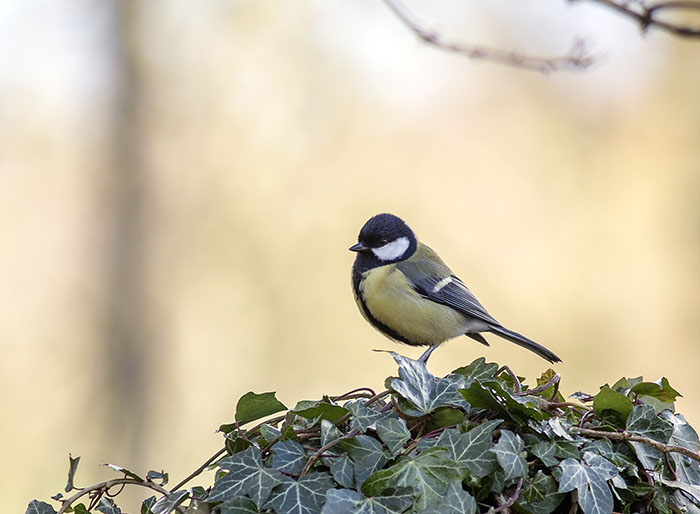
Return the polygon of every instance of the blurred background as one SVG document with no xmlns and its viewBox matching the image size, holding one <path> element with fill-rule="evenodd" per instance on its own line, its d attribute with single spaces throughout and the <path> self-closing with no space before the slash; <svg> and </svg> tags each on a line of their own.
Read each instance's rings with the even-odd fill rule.
<svg viewBox="0 0 700 514">
<path fill-rule="evenodd" d="M 83 457 L 76 482 L 82 486 L 114 475 L 97 464 L 108 462 L 139 471 L 166 469 L 174 485 L 222 445 L 217 425 L 232 421 L 236 400 L 247 391 L 276 391 L 286 405 L 367 385 L 380 391 L 385 377 L 396 372 L 392 358 L 371 349 L 391 349 L 415 358 L 422 350 L 394 345 L 370 328 L 357 312 L 350 289 L 351 246 L 366 218 L 382 210 L 400 215 L 439 253 L 499 320 L 560 354 L 563 392 L 591 391 L 622 376 L 666 377 L 685 397 L 676 404 L 693 425 L 700 425 L 700 387 L 697 380 L 700 322 L 700 45 L 653 31 L 643 37 L 636 25 L 597 5 L 550 0 L 524 4 L 516 1 L 413 0 L 405 4 L 427 25 L 457 39 L 543 55 L 565 54 L 576 36 L 586 37 L 603 59 L 590 71 L 544 75 L 449 55 L 420 43 L 379 0 L 101 1 L 4 0 L 0 5 L 0 274 L 0 382 L 3 422 L 0 426 L 0 511 L 22 513 L 31 498 L 47 499 L 65 484 L 69 452 Z M 537 356 L 494 337 L 490 349 L 463 338 L 451 342 L 431 357 L 430 370 L 441 375 L 480 356 L 511 367 L 532 381 L 549 366 Z"/>
</svg>

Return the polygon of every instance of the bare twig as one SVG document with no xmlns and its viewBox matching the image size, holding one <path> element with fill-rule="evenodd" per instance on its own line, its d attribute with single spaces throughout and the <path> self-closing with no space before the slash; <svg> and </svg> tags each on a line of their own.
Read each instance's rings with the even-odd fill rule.
<svg viewBox="0 0 700 514">
<path fill-rule="evenodd" d="M 640 26 L 641 30 L 645 31 L 652 27 L 654 27 L 680 37 L 693 38 L 700 38 L 700 26 L 693 27 L 677 23 L 661 20 L 656 15 L 662 11 L 688 11 L 700 13 L 700 2 L 691 0 L 683 1 L 667 1 L 649 4 L 641 0 L 587 0 L 591 2 L 601 4 L 635 20 Z"/>
<path fill-rule="evenodd" d="M 87 494 L 99 496 L 106 493 L 111 487 L 118 485 L 134 485 L 148 488 L 166 496 L 171 493 L 161 486 L 149 481 L 140 481 L 133 478 L 119 478 L 97 483 L 82 489 L 77 493 L 66 499 L 61 501 L 62 505 L 57 514 L 63 514 L 76 501 Z"/>
<path fill-rule="evenodd" d="M 583 40 L 576 40 L 569 51 L 565 55 L 549 57 L 533 56 L 518 52 L 497 49 L 480 45 L 470 44 L 448 40 L 436 31 L 428 29 L 418 22 L 399 0 L 383 0 L 384 4 L 392 11 L 397 18 L 419 38 L 426 43 L 442 50 L 463 55 L 473 59 L 479 59 L 545 73 L 564 70 L 582 70 L 597 62 L 598 57 L 589 53 Z"/>
<path fill-rule="evenodd" d="M 514 492 L 508 499 L 508 500 L 503 503 L 498 507 L 493 510 L 494 513 L 504 511 L 509 511 L 510 508 L 515 502 L 518 498 L 520 494 L 523 482 L 523 478 L 520 478 L 517 484 L 516 488 Z"/>
<path fill-rule="evenodd" d="M 521 393 L 523 395 L 527 395 L 536 393 L 541 392 L 546 390 L 550 387 L 554 385 L 558 385 L 561 378 L 560 374 L 556 373 L 550 380 L 543 384 L 539 386 L 532 389 L 529 389 Z M 555 392 L 556 395 L 556 389 Z"/>
<path fill-rule="evenodd" d="M 518 378 L 512 370 L 506 365 L 504 365 L 496 371 L 495 376 L 499 375 L 503 370 L 513 379 L 515 392 L 516 395 L 521 395 L 522 388 L 520 382 Z"/>
<path fill-rule="evenodd" d="M 637 435 L 624 431 L 620 432 L 600 431 L 575 427 L 574 430 L 579 434 L 591 437 L 602 438 L 606 438 L 618 441 L 628 441 L 639 442 L 651 447 L 665 454 L 671 452 L 679 453 L 689 457 L 694 460 L 700 462 L 700 454 L 686 448 L 679 446 L 665 444 L 646 437 Z"/>
<path fill-rule="evenodd" d="M 222 448 L 194 471 L 180 482 L 176 486 L 171 489 L 171 492 L 177 491 L 185 484 L 200 474 L 213 462 L 220 456 L 226 452 L 226 448 Z"/>
</svg>

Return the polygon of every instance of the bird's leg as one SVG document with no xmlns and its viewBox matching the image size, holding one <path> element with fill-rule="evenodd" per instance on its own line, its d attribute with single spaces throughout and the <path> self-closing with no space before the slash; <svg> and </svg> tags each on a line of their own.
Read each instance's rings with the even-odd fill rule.
<svg viewBox="0 0 700 514">
<path fill-rule="evenodd" d="M 439 345 L 432 345 L 419 357 L 418 362 L 428 363 L 427 362 L 427 361 L 429 357 L 432 353 Z"/>
</svg>

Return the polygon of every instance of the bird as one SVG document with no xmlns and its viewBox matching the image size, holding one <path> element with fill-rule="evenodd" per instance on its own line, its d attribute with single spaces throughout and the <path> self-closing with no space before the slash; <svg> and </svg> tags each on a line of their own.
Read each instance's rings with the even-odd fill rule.
<svg viewBox="0 0 700 514">
<path fill-rule="evenodd" d="M 467 287 L 431 248 L 418 240 L 411 228 L 398 216 L 383 212 L 370 218 L 360 230 L 357 243 L 348 249 L 356 254 L 352 269 L 352 283 L 355 300 L 362 315 L 376 329 L 392 340 L 414 346 L 429 346 L 418 360 L 426 363 L 431 353 L 445 341 L 464 335 L 484 345 L 490 346 L 483 333 L 491 333 L 527 349 L 552 363 L 562 361 L 552 351 L 524 336 L 505 327 L 492 317 Z"/>
</svg>

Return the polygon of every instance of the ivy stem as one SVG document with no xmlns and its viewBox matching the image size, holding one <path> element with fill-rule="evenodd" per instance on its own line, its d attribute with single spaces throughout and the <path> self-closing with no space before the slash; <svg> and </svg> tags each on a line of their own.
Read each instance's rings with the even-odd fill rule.
<svg viewBox="0 0 700 514">
<path fill-rule="evenodd" d="M 163 487 L 154 483 L 146 481 L 141 481 L 131 478 L 119 478 L 97 483 L 82 489 L 77 493 L 62 501 L 62 505 L 57 514 L 64 514 L 71 505 L 80 498 L 88 494 L 95 493 L 99 496 L 106 493 L 111 487 L 118 485 L 135 485 L 151 489 L 167 497 L 171 493 Z"/>
<path fill-rule="evenodd" d="M 700 454 L 686 448 L 679 446 L 671 445 L 659 442 L 649 438 L 624 431 L 618 432 L 601 431 L 576 427 L 572 427 L 573 431 L 581 435 L 597 438 L 607 438 L 611 440 L 639 442 L 644 444 L 664 453 L 674 452 L 682 454 L 700 463 Z"/>
</svg>

